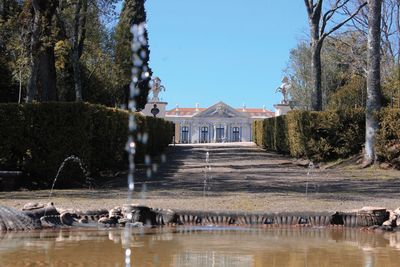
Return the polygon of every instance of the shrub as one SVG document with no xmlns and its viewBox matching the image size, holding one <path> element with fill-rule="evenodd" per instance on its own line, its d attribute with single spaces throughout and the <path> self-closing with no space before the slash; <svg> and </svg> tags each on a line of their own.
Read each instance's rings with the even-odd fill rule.
<svg viewBox="0 0 400 267">
<path fill-rule="evenodd" d="M 378 160 L 382 161 L 386 161 L 392 163 L 395 167 L 400 168 L 400 113 L 400 109 L 383 109 L 380 114 L 380 130 L 379 130 L 376 144 Z"/>
<path fill-rule="evenodd" d="M 128 131 L 128 112 L 123 110 L 108 108 L 103 106 L 83 103 L 42 103 L 21 105 L 13 104 L 0 104 L 0 170 L 21 170 L 34 180 L 47 186 L 54 177 L 58 168 L 65 158 L 71 155 L 79 156 L 93 175 L 97 175 L 102 171 L 126 169 L 127 159 L 125 148 Z M 144 145 L 138 145 L 136 156 L 136 161 L 143 160 L 145 154 L 155 155 L 159 153 L 171 142 L 173 133 L 173 124 L 162 119 L 146 117 L 137 114 L 135 118 L 138 126 L 138 133 L 148 132 L 148 142 Z"/>
<path fill-rule="evenodd" d="M 319 161 L 345 157 L 360 151 L 364 142 L 365 120 L 363 110 L 359 109 L 353 110 L 341 110 L 320 112 L 298 111 L 292 111 L 284 116 L 275 117 L 264 120 L 265 129 L 262 133 L 258 132 L 256 142 L 259 146 L 263 146 L 267 149 L 281 153 L 285 153 L 298 158 L 305 157 Z M 265 140 L 260 143 L 260 139 Z M 261 139 L 259 135 L 263 136 Z"/>
</svg>

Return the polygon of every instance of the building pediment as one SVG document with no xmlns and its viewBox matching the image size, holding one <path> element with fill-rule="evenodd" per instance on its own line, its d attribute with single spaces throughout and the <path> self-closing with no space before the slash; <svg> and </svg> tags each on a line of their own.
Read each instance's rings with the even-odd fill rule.
<svg viewBox="0 0 400 267">
<path fill-rule="evenodd" d="M 246 114 L 238 111 L 226 104 L 222 102 L 218 102 L 218 103 L 210 107 L 205 110 L 200 112 L 192 117 L 197 118 L 230 118 L 239 117 L 246 118 L 249 116 Z"/>
</svg>

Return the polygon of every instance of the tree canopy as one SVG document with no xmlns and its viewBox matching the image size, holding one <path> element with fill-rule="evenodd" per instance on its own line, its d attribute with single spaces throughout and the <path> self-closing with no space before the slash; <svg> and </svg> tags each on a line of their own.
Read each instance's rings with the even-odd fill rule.
<svg viewBox="0 0 400 267">
<path fill-rule="evenodd" d="M 130 28 L 132 24 L 146 22 L 145 0 L 124 0 L 122 12 L 117 14 L 116 5 L 120 0 L 81 0 L 33 1 L 3 0 L 0 4 L 0 102 L 65 101 L 85 101 L 119 107 L 127 105 L 132 64 L 130 43 L 132 39 Z M 137 97 L 137 109 L 142 109 L 146 103 L 148 98 L 150 76 L 139 82 L 140 93 Z M 143 65 L 152 73 L 148 65 L 149 57 L 149 46 L 141 48 L 146 52 L 146 59 Z"/>
</svg>

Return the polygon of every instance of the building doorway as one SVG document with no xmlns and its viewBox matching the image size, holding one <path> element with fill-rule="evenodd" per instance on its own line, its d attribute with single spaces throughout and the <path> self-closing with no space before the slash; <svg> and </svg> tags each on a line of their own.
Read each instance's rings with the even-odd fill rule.
<svg viewBox="0 0 400 267">
<path fill-rule="evenodd" d="M 209 141 L 209 128 L 207 127 L 201 127 L 200 136 L 200 143 L 208 143 Z"/>
<path fill-rule="evenodd" d="M 238 127 L 233 127 L 232 136 L 232 141 L 235 142 L 240 142 L 240 128 Z"/>
<path fill-rule="evenodd" d="M 218 126 L 216 129 L 216 142 L 223 142 L 225 138 L 224 131 L 225 133 L 225 130 L 223 126 Z"/>
</svg>

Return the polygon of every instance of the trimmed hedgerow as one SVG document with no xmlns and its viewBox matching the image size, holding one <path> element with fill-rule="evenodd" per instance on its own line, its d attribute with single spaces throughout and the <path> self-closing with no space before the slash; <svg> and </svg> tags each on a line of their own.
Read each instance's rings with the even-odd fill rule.
<svg viewBox="0 0 400 267">
<path fill-rule="evenodd" d="M 71 155 L 80 157 L 94 176 L 102 171 L 126 169 L 127 159 L 125 148 L 127 137 L 128 119 L 129 113 L 123 110 L 108 108 L 103 106 L 84 103 L 41 103 L 20 105 L 14 104 L 0 104 L 0 170 L 19 170 L 24 172 L 32 179 L 40 178 L 40 183 L 45 184 L 54 178 L 58 168 L 65 158 Z M 143 136 L 147 134 L 147 143 L 138 145 L 136 161 L 143 160 L 145 154 L 154 155 L 159 153 L 171 142 L 173 133 L 173 123 L 156 118 L 146 117 L 137 114 L 135 118 L 138 126 L 138 135 L 143 141 Z"/>
<path fill-rule="evenodd" d="M 269 118 L 263 121 L 264 127 L 264 131 L 258 130 L 256 136 L 255 140 L 258 145 L 270 150 L 282 153 L 289 154 L 294 157 L 300 158 L 305 157 L 320 161 L 346 157 L 352 154 L 358 153 L 361 149 L 364 142 L 365 122 L 364 112 L 359 108 L 354 110 L 344 110 L 317 112 L 301 111 L 292 111 L 284 116 Z M 258 120 L 254 126 L 261 124 Z"/>
<path fill-rule="evenodd" d="M 380 131 L 379 129 L 376 145 L 378 160 L 382 161 L 390 162 L 394 166 L 400 170 L 400 109 L 391 109 L 383 109 L 380 113 Z"/>
</svg>

